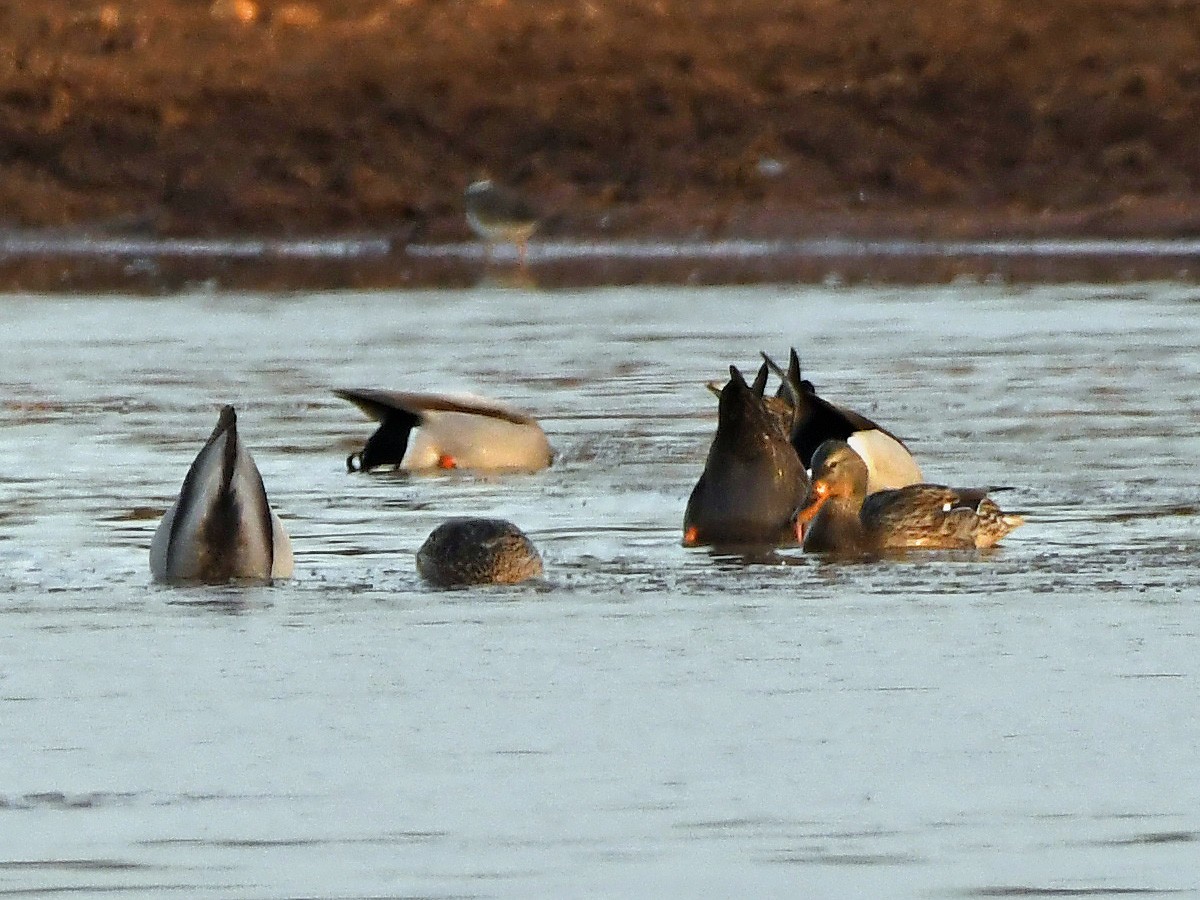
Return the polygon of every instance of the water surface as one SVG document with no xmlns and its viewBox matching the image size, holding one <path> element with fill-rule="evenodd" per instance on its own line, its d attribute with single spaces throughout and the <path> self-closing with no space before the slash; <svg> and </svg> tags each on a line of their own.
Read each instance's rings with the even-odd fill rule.
<svg viewBox="0 0 1200 900">
<path fill-rule="evenodd" d="M 7 296 L 0 304 L 0 707 L 0 896 L 222 897 L 841 896 L 950 897 L 1200 895 L 1197 491 L 1200 292 L 1165 284 L 1015 288 L 966 284 L 930 289 L 813 288 L 514 290 L 134 297 Z M 788 552 L 756 561 L 681 548 L 681 513 L 711 438 L 716 404 L 702 384 L 794 345 L 821 392 L 906 436 L 932 481 L 1009 486 L 997 499 L 1030 520 L 997 550 L 843 565 Z M 266 588 L 171 589 L 149 583 L 148 539 L 224 403 L 231 402 L 296 549 L 296 578 Z M 539 414 L 560 456 L 549 471 L 514 477 L 347 475 L 343 460 L 372 430 L 360 413 L 328 392 L 335 386 L 478 391 Z M 505 515 L 527 530 L 544 552 L 547 578 L 534 586 L 435 593 L 418 581 L 413 554 L 436 523 L 458 514 Z"/>
</svg>

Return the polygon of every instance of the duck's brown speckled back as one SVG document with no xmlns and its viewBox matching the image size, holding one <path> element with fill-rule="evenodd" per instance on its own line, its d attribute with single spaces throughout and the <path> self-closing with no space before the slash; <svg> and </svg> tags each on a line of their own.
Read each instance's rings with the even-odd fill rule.
<svg viewBox="0 0 1200 900">
<path fill-rule="evenodd" d="M 503 519 L 465 517 L 449 519 L 434 529 L 417 553 L 416 563 L 419 574 L 434 587 L 449 587 L 488 584 L 514 584 L 542 575 L 543 569 L 542 560 L 531 540 L 515 525 Z"/>
</svg>

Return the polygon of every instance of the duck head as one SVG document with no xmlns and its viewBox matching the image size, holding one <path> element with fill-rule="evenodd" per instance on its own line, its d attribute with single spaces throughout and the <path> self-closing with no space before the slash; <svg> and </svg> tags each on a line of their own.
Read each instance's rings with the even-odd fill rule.
<svg viewBox="0 0 1200 900">
<path fill-rule="evenodd" d="M 403 409 L 390 409 L 383 417 L 378 428 L 366 442 L 362 450 L 347 457 L 347 472 L 361 471 L 365 472 L 381 466 L 399 466 L 403 461 L 408 448 L 411 432 L 422 424 L 422 419 L 419 414 Z"/>
<path fill-rule="evenodd" d="M 828 502 L 835 499 L 843 501 L 857 512 L 867 495 L 868 470 L 864 461 L 846 442 L 839 440 L 829 440 L 822 443 L 815 451 L 812 458 L 812 476 L 807 499 L 797 515 L 797 534 L 799 538 L 805 525 L 812 521 Z"/>
</svg>

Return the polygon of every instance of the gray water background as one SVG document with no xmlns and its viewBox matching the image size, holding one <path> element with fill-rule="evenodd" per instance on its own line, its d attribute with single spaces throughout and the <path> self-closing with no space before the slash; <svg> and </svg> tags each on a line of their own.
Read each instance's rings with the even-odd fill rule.
<svg viewBox="0 0 1200 900">
<path fill-rule="evenodd" d="M 969 283 L 936 288 L 800 287 L 433 291 L 272 295 L 199 293 L 164 297 L 6 296 L 0 313 L 0 897 L 809 897 L 1200 896 L 1200 667 L 1196 461 L 1200 458 L 1200 289 L 1165 283 L 1027 288 Z M 929 554 L 865 564 L 829 564 L 794 551 L 750 561 L 680 547 L 680 517 L 715 426 L 715 402 L 702 385 L 794 345 L 821 392 L 905 436 L 933 482 L 1011 486 L 996 498 L 1030 520 L 995 552 Z M 146 557 L 151 533 L 226 401 L 238 406 L 241 429 L 296 547 L 296 578 L 262 588 L 167 588 L 150 583 Z M 548 471 L 502 477 L 347 475 L 343 460 L 372 430 L 360 413 L 328 392 L 335 386 L 478 391 L 535 411 L 560 455 Z M 457 514 L 505 515 L 530 533 L 546 558 L 546 579 L 534 586 L 435 593 L 416 578 L 413 553 L 436 523 Z"/>
</svg>

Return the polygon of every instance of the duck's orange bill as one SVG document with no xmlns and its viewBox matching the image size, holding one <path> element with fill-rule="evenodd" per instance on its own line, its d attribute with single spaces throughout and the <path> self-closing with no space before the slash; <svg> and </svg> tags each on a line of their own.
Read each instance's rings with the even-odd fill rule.
<svg viewBox="0 0 1200 900">
<path fill-rule="evenodd" d="M 810 502 L 798 512 L 795 525 L 797 539 L 802 541 L 804 526 L 815 518 L 821 508 L 831 495 L 828 484 L 822 481 L 814 481 L 810 490 Z"/>
<path fill-rule="evenodd" d="M 441 454 L 437 461 L 437 467 L 444 470 L 455 469 L 458 467 L 455 459 L 452 455 L 446 454 Z"/>
<path fill-rule="evenodd" d="M 686 529 L 685 530 L 683 538 L 683 546 L 696 546 L 699 539 L 699 534 L 698 530 L 695 526 L 691 526 Z"/>
</svg>

